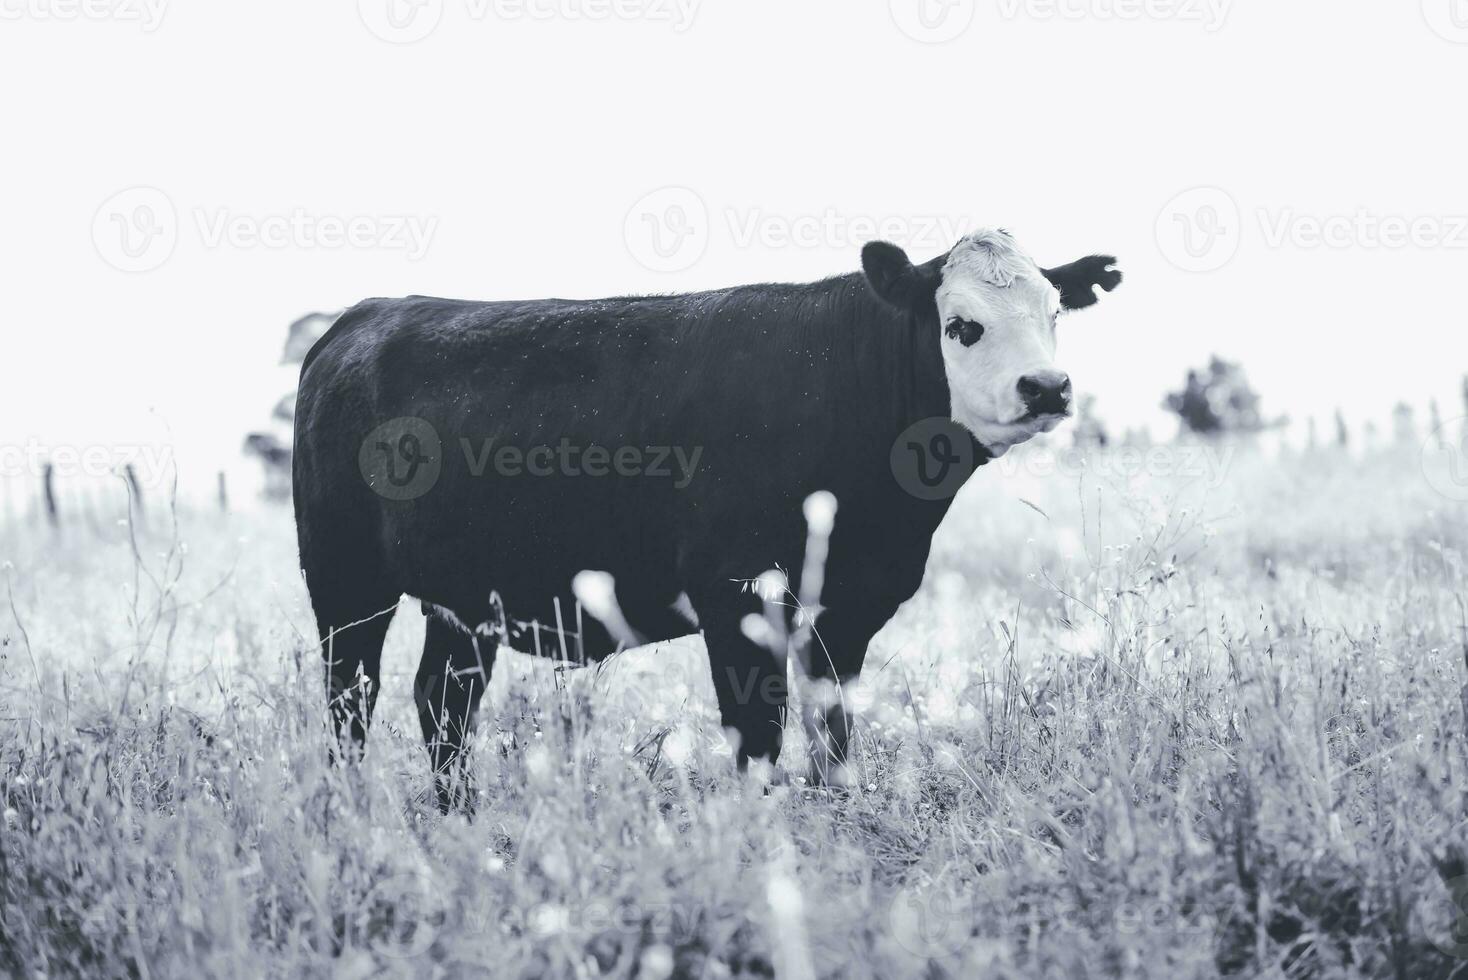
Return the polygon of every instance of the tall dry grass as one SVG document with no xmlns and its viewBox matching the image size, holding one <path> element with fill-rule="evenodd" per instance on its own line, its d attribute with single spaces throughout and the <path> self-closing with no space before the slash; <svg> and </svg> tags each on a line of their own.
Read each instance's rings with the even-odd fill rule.
<svg viewBox="0 0 1468 980">
<path fill-rule="evenodd" d="M 313 629 L 285 514 L 191 515 L 140 533 L 7 526 L 0 549 L 7 589 L 0 617 L 0 971 L 21 976 L 956 977 L 1001 976 L 1468 976 L 1468 744 L 1465 740 L 1465 506 L 1434 492 L 1412 452 L 1264 456 L 1241 447 L 1211 476 L 1168 461 L 1148 475 L 1101 456 L 1080 476 L 1017 464 L 980 473 L 941 532 L 926 586 L 874 643 L 861 686 L 852 785 L 841 793 L 737 777 L 718 726 L 700 643 L 693 638 L 623 655 L 592 673 L 502 656 L 473 758 L 483 796 L 476 820 L 438 816 L 410 697 L 422 619 L 405 606 L 389 637 L 378 721 L 360 768 L 328 767 Z M 797 772 L 803 755 L 793 723 L 785 757 Z"/>
</svg>

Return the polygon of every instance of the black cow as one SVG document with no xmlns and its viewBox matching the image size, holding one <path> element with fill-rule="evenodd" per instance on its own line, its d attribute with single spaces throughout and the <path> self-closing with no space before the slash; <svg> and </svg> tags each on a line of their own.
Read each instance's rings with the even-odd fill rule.
<svg viewBox="0 0 1468 980">
<path fill-rule="evenodd" d="M 626 623 L 653 642 L 703 630 L 723 724 L 738 732 L 737 759 L 778 757 L 786 697 L 784 662 L 740 631 L 760 600 L 741 584 L 776 566 L 791 571 L 796 590 L 806 536 L 801 504 L 813 491 L 831 491 L 839 503 L 817 629 L 826 655 L 812 658 L 815 674 L 841 682 L 858 676 L 869 641 L 920 585 L 933 536 L 955 487 L 936 494 L 901 470 L 908 455 L 926 471 L 924 424 L 962 423 L 959 457 L 978 464 L 1055 425 L 1070 412 L 1070 383 L 1053 365 L 1055 315 L 1095 303 L 1095 285 L 1110 291 L 1121 279 L 1106 256 L 1041 271 L 1002 230 L 971 234 L 945 255 L 916 267 L 897 246 L 874 242 L 863 249 L 863 272 L 806 285 L 754 285 L 696 294 L 583 301 L 471 302 L 419 297 L 365 300 L 343 314 L 307 355 L 301 374 L 293 474 L 300 556 L 324 646 L 332 721 L 361 747 L 375 700 L 381 648 L 393 607 L 404 592 L 420 599 L 430 617 L 415 695 L 444 807 L 450 806 L 458 754 L 503 639 L 524 650 L 597 659 L 617 648 L 608 631 L 588 617 L 575 629 L 571 582 L 583 569 L 609 572 Z M 828 720 L 836 753 L 844 751 L 848 720 L 839 706 Z M 518 624 L 493 636 L 485 625 Z"/>
</svg>

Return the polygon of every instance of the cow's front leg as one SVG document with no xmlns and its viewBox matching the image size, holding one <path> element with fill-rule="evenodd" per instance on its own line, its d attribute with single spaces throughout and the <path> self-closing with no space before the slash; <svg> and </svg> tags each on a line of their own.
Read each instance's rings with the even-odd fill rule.
<svg viewBox="0 0 1468 980">
<path fill-rule="evenodd" d="M 733 608 L 707 612 L 700 608 L 700 616 L 722 723 L 726 730 L 732 729 L 737 739 L 736 758 L 742 772 L 754 758 L 777 762 L 781 748 L 788 695 L 786 666 L 771 651 L 747 638 L 741 630 L 741 610 Z"/>
<path fill-rule="evenodd" d="M 807 676 L 811 682 L 802 696 L 814 700 L 815 731 L 808 731 L 812 780 L 843 785 L 847 777 L 848 747 L 855 714 L 846 694 L 859 678 L 869 644 L 875 635 L 888 620 L 895 606 L 890 603 L 871 601 L 844 605 L 821 612 L 804 654 Z"/>
</svg>

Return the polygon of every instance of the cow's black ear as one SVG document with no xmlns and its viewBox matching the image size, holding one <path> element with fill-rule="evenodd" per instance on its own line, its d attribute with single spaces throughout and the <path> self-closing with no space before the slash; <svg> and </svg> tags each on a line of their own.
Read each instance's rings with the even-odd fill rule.
<svg viewBox="0 0 1468 980">
<path fill-rule="evenodd" d="M 914 266 L 903 249 L 886 241 L 874 241 L 867 244 L 862 250 L 862 265 L 867 280 L 875 294 L 886 302 L 905 310 L 921 313 L 933 309 L 941 274 L 933 262 L 920 267 Z"/>
<path fill-rule="evenodd" d="M 1046 278 L 1059 290 L 1062 308 L 1066 310 L 1076 310 L 1088 307 L 1099 301 L 1093 289 L 1098 286 L 1106 292 L 1112 291 L 1122 280 L 1122 272 L 1113 268 L 1117 261 L 1113 256 L 1092 255 L 1060 267 L 1041 270 Z"/>
</svg>

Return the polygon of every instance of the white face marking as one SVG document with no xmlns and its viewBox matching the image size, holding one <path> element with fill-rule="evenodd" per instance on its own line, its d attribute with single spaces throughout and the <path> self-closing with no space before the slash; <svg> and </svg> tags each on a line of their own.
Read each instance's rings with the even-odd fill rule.
<svg viewBox="0 0 1468 980">
<path fill-rule="evenodd" d="M 963 239 L 948 257 L 936 296 L 945 369 L 951 393 L 953 419 L 967 428 L 996 456 L 1042 432 L 1052 431 L 1065 416 L 1056 413 L 1032 417 L 1019 390 L 1021 377 L 1055 371 L 1055 324 L 1060 308 L 1059 293 L 1006 232 L 983 229 Z"/>
</svg>

